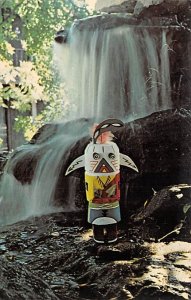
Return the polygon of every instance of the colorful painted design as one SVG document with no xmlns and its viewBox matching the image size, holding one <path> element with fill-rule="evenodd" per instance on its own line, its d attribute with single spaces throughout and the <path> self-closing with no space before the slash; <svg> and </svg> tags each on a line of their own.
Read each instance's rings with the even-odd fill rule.
<svg viewBox="0 0 191 300">
<path fill-rule="evenodd" d="M 117 174 L 113 175 L 109 175 L 93 176 L 86 174 L 85 175 L 86 194 L 87 200 L 93 203 L 97 203 L 101 204 L 119 201 L 120 199 L 120 191 L 119 184 L 120 176 L 118 172 Z"/>
</svg>

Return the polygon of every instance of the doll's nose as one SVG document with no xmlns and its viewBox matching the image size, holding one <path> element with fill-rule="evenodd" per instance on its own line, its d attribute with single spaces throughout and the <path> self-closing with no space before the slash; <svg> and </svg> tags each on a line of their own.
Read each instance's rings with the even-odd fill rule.
<svg viewBox="0 0 191 300">
<path fill-rule="evenodd" d="M 110 173 L 114 171 L 113 169 L 107 161 L 103 158 L 100 162 L 96 168 L 95 172 L 100 173 Z"/>
</svg>

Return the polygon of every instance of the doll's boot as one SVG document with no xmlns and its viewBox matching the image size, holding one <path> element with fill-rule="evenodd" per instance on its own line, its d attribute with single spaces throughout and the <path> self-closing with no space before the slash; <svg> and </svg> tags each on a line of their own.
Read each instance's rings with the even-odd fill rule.
<svg viewBox="0 0 191 300">
<path fill-rule="evenodd" d="M 111 243 L 116 241 L 117 239 L 117 222 L 113 218 L 107 217 L 101 217 L 95 219 L 92 224 L 93 232 L 93 237 L 95 242 L 100 243 Z"/>
</svg>

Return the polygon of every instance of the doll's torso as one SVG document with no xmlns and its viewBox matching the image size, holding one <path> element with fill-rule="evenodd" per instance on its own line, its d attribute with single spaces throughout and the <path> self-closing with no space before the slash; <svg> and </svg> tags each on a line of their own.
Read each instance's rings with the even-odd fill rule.
<svg viewBox="0 0 191 300">
<path fill-rule="evenodd" d="M 94 203 L 100 204 L 109 203 L 115 202 L 120 200 L 120 196 L 119 181 L 120 177 L 119 173 L 112 175 L 109 174 L 105 175 L 96 175 L 96 174 L 93 176 L 86 173 L 85 175 L 86 195 L 88 201 Z"/>
</svg>

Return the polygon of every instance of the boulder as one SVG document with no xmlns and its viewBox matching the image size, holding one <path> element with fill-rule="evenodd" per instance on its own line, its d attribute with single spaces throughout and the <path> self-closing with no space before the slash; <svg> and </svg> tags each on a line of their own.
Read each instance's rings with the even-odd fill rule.
<svg viewBox="0 0 191 300">
<path fill-rule="evenodd" d="M 153 195 L 153 191 L 157 191 L 167 186 L 182 183 L 190 183 L 191 173 L 190 175 L 191 165 L 190 157 L 191 145 L 191 138 L 190 134 L 191 124 L 191 115 L 189 110 L 183 109 L 175 109 L 154 113 L 149 116 L 126 124 L 124 129 L 117 135 L 117 141 L 121 152 L 129 155 L 135 162 L 139 169 L 139 173 L 137 174 L 122 169 L 122 186 L 129 182 L 128 198 L 124 199 L 124 203 L 129 202 L 136 205 L 140 202 L 145 201 Z"/>
<path fill-rule="evenodd" d="M 137 1 L 138 0 L 130 0 L 126 1 L 122 0 L 97 0 L 95 6 L 95 10 L 104 12 L 113 13 L 120 12 L 133 13 L 135 5 Z"/>
<path fill-rule="evenodd" d="M 149 17 L 158 16 L 156 17 L 166 16 L 187 14 L 190 7 L 190 1 L 188 0 L 180 0 L 176 1 L 168 0 L 137 0 L 134 10 L 134 15 L 141 18 L 144 17 Z"/>
<path fill-rule="evenodd" d="M 191 225 L 191 185 L 183 184 L 178 184 L 180 185 L 170 186 L 165 188 L 155 193 L 153 197 L 148 201 L 146 201 L 144 205 L 140 210 L 135 212 L 131 218 L 133 222 L 141 224 L 140 236 L 144 239 L 147 237 L 152 237 L 160 242 L 162 241 L 177 240 L 175 239 L 191 241 L 191 235 L 190 231 Z"/>
</svg>

